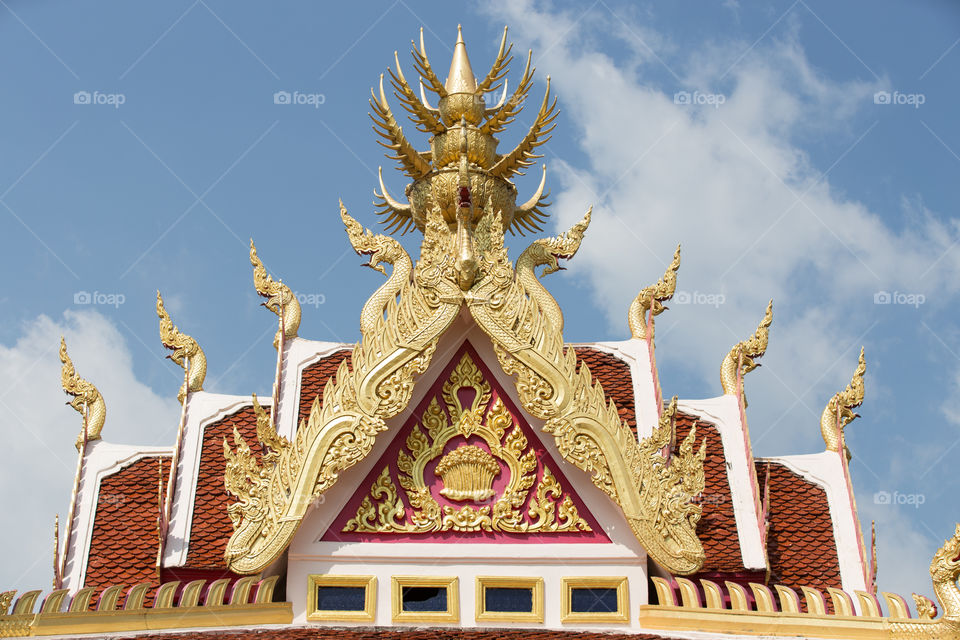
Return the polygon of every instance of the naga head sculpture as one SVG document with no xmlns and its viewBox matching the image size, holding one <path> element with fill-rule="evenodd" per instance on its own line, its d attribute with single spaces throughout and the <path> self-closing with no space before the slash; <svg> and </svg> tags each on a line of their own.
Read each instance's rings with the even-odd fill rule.
<svg viewBox="0 0 960 640">
<path fill-rule="evenodd" d="M 944 545 L 935 553 L 930 568 L 930 573 L 934 583 L 952 583 L 957 581 L 960 576 L 960 524 L 957 524 L 953 537 L 945 541 Z"/>
</svg>

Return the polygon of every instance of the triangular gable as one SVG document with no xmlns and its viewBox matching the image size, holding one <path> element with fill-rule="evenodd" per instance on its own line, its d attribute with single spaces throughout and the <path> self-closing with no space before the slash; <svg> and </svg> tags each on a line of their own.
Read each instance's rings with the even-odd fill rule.
<svg viewBox="0 0 960 640">
<path fill-rule="evenodd" d="M 325 541 L 402 542 L 432 542 L 454 539 L 458 542 L 610 542 L 603 531 L 525 418 L 468 342 L 463 344 L 342 510 L 321 539 Z"/>
</svg>

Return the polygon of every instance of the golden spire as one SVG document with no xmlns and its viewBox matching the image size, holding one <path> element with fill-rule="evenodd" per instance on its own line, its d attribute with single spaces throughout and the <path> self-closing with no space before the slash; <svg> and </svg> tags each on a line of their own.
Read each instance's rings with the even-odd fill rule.
<svg viewBox="0 0 960 640">
<path fill-rule="evenodd" d="M 196 340 L 180 331 L 173 323 L 168 313 L 165 309 L 162 297 L 158 290 L 157 295 L 156 310 L 159 320 L 159 329 L 161 341 L 165 347 L 173 352 L 168 357 L 184 369 L 186 378 L 178 393 L 178 400 L 183 403 L 188 392 L 201 391 L 205 377 L 207 366 L 206 357 Z"/>
<path fill-rule="evenodd" d="M 61 380 L 64 392 L 75 397 L 67 403 L 83 416 L 83 426 L 76 442 L 76 446 L 79 452 L 85 442 L 100 439 L 100 434 L 104 424 L 106 412 L 104 400 L 96 387 L 91 383 L 78 375 L 68 354 L 64 338 L 61 336 L 59 355 L 62 363 Z"/>
<path fill-rule="evenodd" d="M 450 68 L 444 87 L 448 94 L 464 93 L 473 94 L 477 89 L 477 81 L 472 70 L 468 56 L 465 43 L 462 36 L 461 25 L 458 25 L 458 33 Z"/>
<path fill-rule="evenodd" d="M 754 334 L 749 338 L 736 344 L 730 351 L 724 359 L 721 366 L 721 382 L 724 394 L 736 394 L 739 386 L 742 396 L 743 406 L 746 407 L 746 402 L 742 387 L 742 377 L 760 365 L 754 361 L 764 354 L 768 344 L 769 334 L 769 328 L 772 322 L 772 310 L 773 300 L 770 300 L 764 316 Z"/>
<path fill-rule="evenodd" d="M 843 391 L 837 393 L 829 400 L 822 413 L 821 420 L 821 431 L 827 450 L 839 452 L 843 448 L 848 460 L 852 457 L 845 443 L 844 431 L 846 426 L 860 415 L 852 411 L 863 403 L 865 395 L 864 375 L 866 370 L 863 346 L 858 359 L 858 364 L 851 381 Z"/>
<path fill-rule="evenodd" d="M 551 99 L 548 76 L 544 98 L 530 128 L 513 149 L 505 153 L 498 153 L 496 135 L 504 130 L 524 108 L 534 78 L 530 54 L 519 82 L 507 100 L 505 79 L 512 56 L 504 33 L 497 56 L 488 73 L 478 82 L 469 62 L 461 28 L 458 35 L 446 84 L 441 84 L 426 55 L 422 31 L 419 45 L 414 44 L 413 53 L 415 67 L 421 78 L 421 97 L 417 96 L 397 64 L 397 70 L 388 70 L 396 98 L 409 113 L 419 131 L 432 134 L 429 151 L 420 152 L 409 139 L 392 112 L 381 80 L 370 101 L 375 130 L 382 139 L 379 143 L 390 150 L 387 157 L 399 161 L 401 170 L 413 181 L 405 188 L 408 204 L 392 197 L 381 179 L 379 192 L 375 192 L 379 213 L 384 216 L 388 230 L 404 232 L 413 226 L 424 232 L 429 217 L 437 208 L 452 232 L 457 225 L 460 192 L 465 188 L 472 195 L 475 206 L 470 225 L 475 229 L 488 210 L 501 215 L 504 229 L 512 232 L 541 231 L 547 204 L 542 182 L 533 197 L 518 205 L 517 189 L 510 179 L 532 165 L 541 156 L 535 150 L 549 139 L 557 118 L 556 99 Z M 466 184 L 448 177 L 461 161 L 464 140 L 469 169 Z M 483 96 L 503 86 L 503 96 L 498 104 L 487 108 Z M 424 89 L 433 92 L 439 99 L 436 109 L 426 102 Z"/>
</svg>

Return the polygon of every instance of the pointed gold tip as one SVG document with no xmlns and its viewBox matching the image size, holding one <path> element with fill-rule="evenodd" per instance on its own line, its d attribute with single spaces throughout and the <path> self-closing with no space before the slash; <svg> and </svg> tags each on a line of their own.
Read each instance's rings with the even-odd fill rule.
<svg viewBox="0 0 960 640">
<path fill-rule="evenodd" d="M 477 81 L 475 77 L 467 54 L 467 50 L 462 35 L 462 29 L 458 24 L 458 33 L 455 45 L 449 73 L 444 88 L 448 94 L 459 93 L 474 93 L 477 88 Z"/>
</svg>

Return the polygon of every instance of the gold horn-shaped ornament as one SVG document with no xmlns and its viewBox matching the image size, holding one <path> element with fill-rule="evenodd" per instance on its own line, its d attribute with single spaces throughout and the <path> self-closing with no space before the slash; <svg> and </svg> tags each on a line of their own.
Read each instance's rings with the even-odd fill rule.
<svg viewBox="0 0 960 640">
<path fill-rule="evenodd" d="M 766 351 L 769 339 L 769 329 L 772 323 L 772 316 L 773 300 L 771 299 L 767 307 L 763 318 L 754 334 L 749 338 L 734 345 L 725 357 L 721 365 L 720 375 L 722 388 L 725 395 L 736 395 L 740 389 L 743 406 L 747 406 L 745 394 L 741 385 L 745 375 L 761 365 L 756 362 Z"/>
<path fill-rule="evenodd" d="M 836 393 L 827 403 L 822 413 L 820 425 L 821 433 L 828 451 L 839 452 L 843 450 L 849 462 L 851 454 L 845 443 L 845 427 L 860 415 L 853 411 L 863 403 L 865 391 L 864 379 L 866 368 L 863 346 L 859 355 L 857 367 L 850 382 L 843 391 Z"/>
<path fill-rule="evenodd" d="M 178 392 L 178 401 L 183 403 L 188 393 L 202 391 L 207 367 L 207 363 L 205 355 L 196 340 L 180 331 L 173 323 L 164 306 L 162 295 L 157 291 L 156 312 L 159 319 L 159 331 L 162 344 L 173 353 L 166 356 L 185 370 L 185 380 Z"/>
<path fill-rule="evenodd" d="M 275 348 L 279 347 L 282 333 L 284 341 L 296 338 L 301 320 L 301 307 L 297 298 L 289 287 L 280 281 L 274 281 L 267 271 L 259 257 L 252 238 L 251 237 L 249 255 L 251 264 L 254 268 L 253 277 L 255 289 L 260 296 L 267 299 L 262 305 L 275 314 L 281 319 L 282 329 L 278 329 L 273 342 Z"/>
<path fill-rule="evenodd" d="M 77 373 L 67 351 L 65 339 L 61 336 L 59 355 L 62 363 L 61 374 L 61 380 L 63 391 L 74 398 L 67 403 L 82 415 L 83 423 L 75 445 L 79 452 L 85 443 L 101 438 L 101 432 L 105 422 L 106 408 L 102 395 L 95 386 Z"/>
</svg>

